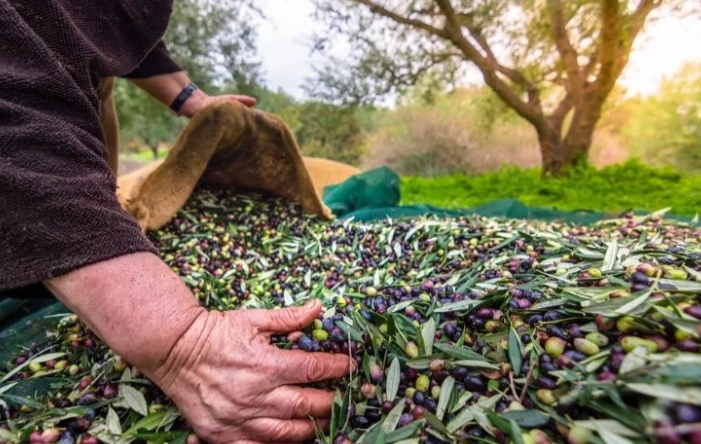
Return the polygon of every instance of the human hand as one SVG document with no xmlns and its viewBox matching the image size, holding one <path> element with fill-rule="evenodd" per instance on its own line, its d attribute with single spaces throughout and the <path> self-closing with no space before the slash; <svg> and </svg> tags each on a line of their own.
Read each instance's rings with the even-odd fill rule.
<svg viewBox="0 0 701 444">
<path fill-rule="evenodd" d="M 201 110 L 214 103 L 224 101 L 237 101 L 249 107 L 253 107 L 257 104 L 257 100 L 254 98 L 249 96 L 228 94 L 215 96 L 211 96 L 200 90 L 196 90 L 185 102 L 180 110 L 180 115 L 191 118 Z"/>
<path fill-rule="evenodd" d="M 272 310 L 208 311 L 203 308 L 178 276 L 156 255 L 149 253 L 133 253 L 88 265 L 45 282 L 50 291 L 81 319 L 120 356 L 147 376 L 171 398 L 198 435 L 212 444 L 226 443 L 251 444 L 274 442 L 301 442 L 315 434 L 310 417 L 319 418 L 323 429 L 333 401 L 333 392 L 297 386 L 311 382 L 338 378 L 348 375 L 355 363 L 348 356 L 281 350 L 269 342 L 272 335 L 302 330 L 314 321 L 322 308 L 318 301 L 307 307 Z"/>
<path fill-rule="evenodd" d="M 354 370 L 355 364 L 348 356 L 282 350 L 270 344 L 270 337 L 275 334 L 301 330 L 315 320 L 322 306 L 316 300 L 302 307 L 277 310 L 247 310 L 203 313 L 177 342 L 164 365 L 148 376 L 173 400 L 200 438 L 212 444 L 225 443 L 252 444 L 272 442 L 301 442 L 314 438 L 315 427 L 310 418 L 320 419 L 318 427 L 326 427 L 333 400 L 333 392 L 298 386 L 306 383 L 339 378 Z"/>
</svg>

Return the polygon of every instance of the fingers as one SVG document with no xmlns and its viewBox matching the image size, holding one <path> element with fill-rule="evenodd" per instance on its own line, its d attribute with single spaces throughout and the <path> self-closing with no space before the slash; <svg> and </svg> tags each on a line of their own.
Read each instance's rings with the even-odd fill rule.
<svg viewBox="0 0 701 444">
<path fill-rule="evenodd" d="M 257 100 L 255 98 L 247 96 L 237 96 L 237 100 L 243 104 L 249 107 L 255 106 L 257 104 Z"/>
<path fill-rule="evenodd" d="M 316 429 L 323 429 L 329 421 L 320 421 L 316 425 L 309 419 L 278 420 L 269 418 L 254 419 L 250 424 L 250 429 L 253 435 L 262 440 L 269 442 L 304 442 L 314 438 L 316 435 Z"/>
<path fill-rule="evenodd" d="M 302 351 L 295 351 L 279 350 L 278 357 L 273 364 L 277 366 L 278 374 L 278 378 L 282 384 L 304 384 L 308 383 L 341 378 L 356 370 L 357 366 L 356 362 L 346 355 L 339 354 L 319 353 L 313 353 Z"/>
<path fill-rule="evenodd" d="M 219 100 L 231 100 L 240 102 L 246 106 L 251 107 L 257 104 L 257 100 L 253 97 L 242 95 L 226 95 L 224 96 L 220 96 Z"/>
<path fill-rule="evenodd" d="M 246 311 L 251 321 L 259 330 L 270 333 L 285 333 L 302 330 L 313 322 L 317 317 L 320 312 L 322 305 L 319 300 L 308 301 L 303 307 L 294 307 L 275 310 L 248 310 Z"/>
<path fill-rule="evenodd" d="M 270 393 L 266 399 L 266 403 L 271 405 L 271 408 L 278 408 L 277 412 L 273 414 L 268 410 L 269 416 L 285 419 L 302 419 L 310 417 L 321 418 L 328 417 L 332 408 L 334 397 L 334 393 L 330 391 L 311 388 L 304 388 L 292 386 L 282 386 Z"/>
</svg>

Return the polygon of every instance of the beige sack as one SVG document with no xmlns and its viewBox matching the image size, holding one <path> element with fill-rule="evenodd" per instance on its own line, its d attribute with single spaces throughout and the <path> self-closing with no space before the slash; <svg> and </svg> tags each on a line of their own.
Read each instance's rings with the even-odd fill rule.
<svg viewBox="0 0 701 444">
<path fill-rule="evenodd" d="M 319 196 L 323 197 L 323 191 L 326 186 L 339 184 L 345 181 L 351 177 L 362 173 L 359 169 L 344 163 L 321 158 L 307 157 L 303 157 L 304 163 L 314 185 L 316 191 Z"/>
<path fill-rule="evenodd" d="M 324 186 L 341 182 L 359 171 L 349 166 L 322 159 L 310 159 L 305 161 L 292 133 L 285 123 L 277 116 L 232 101 L 215 103 L 197 113 L 186 126 L 165 159 L 132 173 L 119 177 L 117 195 L 121 205 L 137 220 L 143 231 L 154 230 L 164 226 L 186 202 L 198 183 L 206 183 L 265 192 L 300 202 L 304 211 L 328 220 L 334 216 L 321 200 L 321 191 Z M 306 163 L 318 179 L 314 182 Z"/>
</svg>

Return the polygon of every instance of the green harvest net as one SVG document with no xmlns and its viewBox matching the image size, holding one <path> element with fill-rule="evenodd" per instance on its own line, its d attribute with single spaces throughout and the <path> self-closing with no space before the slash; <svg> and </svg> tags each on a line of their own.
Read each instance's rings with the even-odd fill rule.
<svg viewBox="0 0 701 444">
<path fill-rule="evenodd" d="M 530 207 L 515 199 L 503 199 L 490 202 L 473 208 L 457 210 L 439 208 L 428 205 L 400 205 L 400 177 L 390 169 L 384 167 L 361 173 L 340 184 L 327 187 L 324 191 L 323 200 L 339 219 L 351 219 L 362 222 L 391 218 L 393 220 L 425 216 L 452 217 L 467 215 L 515 219 L 557 221 L 582 225 L 592 224 L 607 218 L 608 214 L 589 211 L 574 211 L 566 212 L 548 208 Z M 45 340 L 46 331 L 55 328 L 58 316 L 71 313 L 64 305 L 50 299 L 28 300 L 5 299 L 0 301 L 0 363 L 4 363 L 22 347 L 34 342 L 40 343 Z M 12 394 L 19 396 L 30 396 L 47 388 L 51 381 L 45 377 L 14 388 Z M 689 223 L 691 218 L 666 214 L 667 218 Z"/>
</svg>

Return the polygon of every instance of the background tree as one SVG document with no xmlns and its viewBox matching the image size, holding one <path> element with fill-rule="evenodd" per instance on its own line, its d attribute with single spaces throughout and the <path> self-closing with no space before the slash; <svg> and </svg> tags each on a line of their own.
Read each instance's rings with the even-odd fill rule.
<svg viewBox="0 0 701 444">
<path fill-rule="evenodd" d="M 262 14 L 252 0 L 178 0 L 174 4 L 171 20 L 164 38 L 173 57 L 183 68 L 194 83 L 210 94 L 229 92 L 256 95 L 262 87 L 262 74 L 257 56 L 256 35 L 253 18 Z M 119 78 L 115 90 L 115 98 L 119 117 L 122 143 L 128 144 L 135 140 L 146 145 L 154 152 L 161 141 L 172 141 L 187 121 L 176 116 L 165 107 L 126 80 Z"/>
<path fill-rule="evenodd" d="M 364 152 L 365 135 L 356 114 L 356 110 L 351 107 L 342 107 L 316 101 L 303 102 L 299 107 L 299 125 L 295 132 L 296 137 L 304 154 L 308 156 L 326 158 L 354 165 L 359 165 Z"/>
<path fill-rule="evenodd" d="M 701 169 L 701 62 L 686 63 L 674 76 L 664 80 L 657 94 L 643 98 L 634 97 L 621 104 L 615 113 L 624 115 L 625 120 L 621 126 L 622 135 L 632 154 L 650 164 L 661 166 L 670 166 L 683 171 L 698 173 Z M 628 113 L 622 113 L 619 108 L 624 108 Z"/>
<path fill-rule="evenodd" d="M 418 83 L 438 88 L 455 85 L 473 68 L 477 68 L 484 81 L 505 104 L 534 127 L 538 137 L 544 174 L 561 175 L 580 158 L 586 157 L 606 100 L 627 64 L 635 41 L 652 14 L 688 13 L 700 6 L 695 2 L 667 0 L 390 0 L 315 0 L 317 17 L 328 22 L 329 32 L 315 40 L 315 49 L 322 52 L 334 49 L 332 36 L 340 34 L 351 46 L 350 54 L 341 58 L 330 56 L 327 64 L 317 71 L 317 78 L 307 86 L 307 91 L 316 97 L 335 102 L 373 102 L 390 94 L 403 93 Z"/>
</svg>

